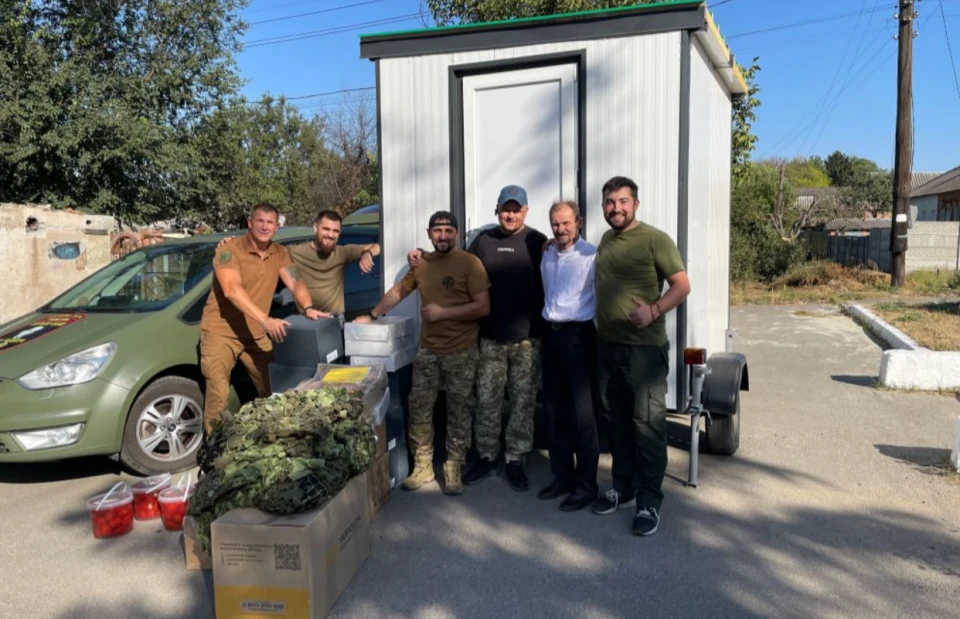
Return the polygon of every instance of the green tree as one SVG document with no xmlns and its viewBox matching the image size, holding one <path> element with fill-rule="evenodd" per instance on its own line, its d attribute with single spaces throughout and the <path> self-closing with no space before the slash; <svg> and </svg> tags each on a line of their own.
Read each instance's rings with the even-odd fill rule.
<svg viewBox="0 0 960 619">
<path fill-rule="evenodd" d="M 731 157 L 732 155 L 732 173 L 735 183 L 743 172 L 743 166 L 749 161 L 758 139 L 752 132 L 752 124 L 757 118 L 755 110 L 762 105 L 757 95 L 761 91 L 756 80 L 757 73 L 761 70 L 758 64 L 759 57 L 755 57 L 750 67 L 741 69 L 748 87 L 748 92 L 746 96 L 733 102 L 733 132 Z"/>
<path fill-rule="evenodd" d="M 847 155 L 839 151 L 835 151 L 826 158 L 825 165 L 825 171 L 830 179 L 831 185 L 838 187 L 846 187 L 851 182 L 853 175 L 853 164 L 851 158 Z"/>
<path fill-rule="evenodd" d="M 193 208 L 197 216 L 217 229 L 245 225 L 246 216 L 252 206 L 260 202 L 271 202 L 292 221 L 308 220 L 312 205 L 310 197 L 311 188 L 319 182 L 319 175 L 331 155 L 324 146 L 322 121 L 317 117 L 307 119 L 298 108 L 283 100 L 267 96 L 256 102 L 237 99 L 205 120 L 199 129 L 196 142 L 198 152 L 209 170 L 206 184 Z"/>
<path fill-rule="evenodd" d="M 195 129 L 233 94 L 240 84 L 234 59 L 243 25 L 234 15 L 246 0 L 98 0 L 90 2 L 63 0 L 6 0 L 0 7 L 0 200 L 45 202 L 111 214 L 128 221 L 142 221 L 177 214 L 209 188 L 203 160 L 195 142 Z"/>
<path fill-rule="evenodd" d="M 472 23 L 528 17 L 641 4 L 648 4 L 657 0 L 483 0 L 427 0 L 427 5 L 438 25 L 447 25 L 457 23 Z"/>
</svg>

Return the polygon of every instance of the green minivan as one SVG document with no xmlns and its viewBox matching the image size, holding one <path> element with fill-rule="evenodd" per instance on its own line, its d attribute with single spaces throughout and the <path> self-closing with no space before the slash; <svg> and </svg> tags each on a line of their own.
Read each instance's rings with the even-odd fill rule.
<svg viewBox="0 0 960 619">
<path fill-rule="evenodd" d="M 212 260 L 216 243 L 227 235 L 221 234 L 169 241 L 137 250 L 106 266 L 34 312 L 0 326 L 0 463 L 53 461 L 82 456 L 118 454 L 124 464 L 143 475 L 177 471 L 193 466 L 202 434 L 203 387 L 198 358 L 199 320 L 212 284 Z M 345 273 L 346 320 L 365 313 L 375 306 L 381 294 L 379 257 L 372 273 L 363 275 L 355 262 Z M 343 226 L 340 244 L 379 242 L 378 225 L 351 225 L 348 217 Z M 232 387 L 229 407 L 237 411 L 241 402 L 255 396 L 250 379 L 238 364 Z M 313 239 L 313 228 L 280 228 L 274 240 L 282 245 L 292 245 Z M 280 283 L 270 315 L 285 317 L 297 311 L 291 295 Z"/>
</svg>

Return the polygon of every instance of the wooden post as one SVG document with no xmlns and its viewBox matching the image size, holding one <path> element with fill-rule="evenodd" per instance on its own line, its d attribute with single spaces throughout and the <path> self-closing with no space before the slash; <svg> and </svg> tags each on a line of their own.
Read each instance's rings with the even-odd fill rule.
<svg viewBox="0 0 960 619">
<path fill-rule="evenodd" d="M 903 287 L 905 276 L 905 253 L 907 249 L 907 239 L 909 212 L 910 186 L 912 163 L 912 55 L 914 0 L 899 0 L 899 37 L 897 111 L 894 174 L 893 216 L 891 224 L 891 286 L 896 288 Z"/>
</svg>

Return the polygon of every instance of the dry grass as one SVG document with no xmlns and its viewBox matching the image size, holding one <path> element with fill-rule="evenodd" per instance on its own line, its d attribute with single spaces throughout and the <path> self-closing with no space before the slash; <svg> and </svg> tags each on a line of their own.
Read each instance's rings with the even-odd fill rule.
<svg viewBox="0 0 960 619">
<path fill-rule="evenodd" d="M 872 309 L 882 318 L 906 333 L 918 343 L 932 350 L 943 351 L 960 351 L 960 301 L 954 302 L 943 302 L 918 305 L 890 304 L 878 304 Z"/>
<path fill-rule="evenodd" d="M 731 304 L 736 305 L 757 305 L 761 304 L 780 305 L 812 303 L 838 303 L 891 296 L 950 295 L 960 292 L 960 274 L 951 271 L 935 272 L 915 272 L 907 275 L 905 286 L 901 289 L 890 288 L 890 274 L 858 268 L 847 268 L 833 262 L 816 261 L 798 265 L 772 283 L 735 283 L 731 285 Z"/>
</svg>

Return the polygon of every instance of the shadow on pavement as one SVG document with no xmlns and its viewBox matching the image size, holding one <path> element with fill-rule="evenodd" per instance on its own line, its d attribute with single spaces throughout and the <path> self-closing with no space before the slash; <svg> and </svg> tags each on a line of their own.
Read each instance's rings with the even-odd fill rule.
<svg viewBox="0 0 960 619">
<path fill-rule="evenodd" d="M 919 467 L 939 467 L 949 458 L 950 450 L 942 448 L 918 447 L 899 446 L 879 444 L 875 446 L 878 450 L 883 455 L 905 463 L 916 465 Z"/>
<path fill-rule="evenodd" d="M 72 459 L 55 462 L 35 463 L 11 463 L 0 466 L 0 483 L 21 484 L 27 484 L 46 483 L 85 478 L 111 474 L 118 475 L 124 471 L 119 462 L 110 458 L 98 456 Z"/>
<path fill-rule="evenodd" d="M 832 375 L 831 379 L 836 382 L 857 386 L 873 388 L 879 380 L 879 376 L 851 375 Z"/>
</svg>

